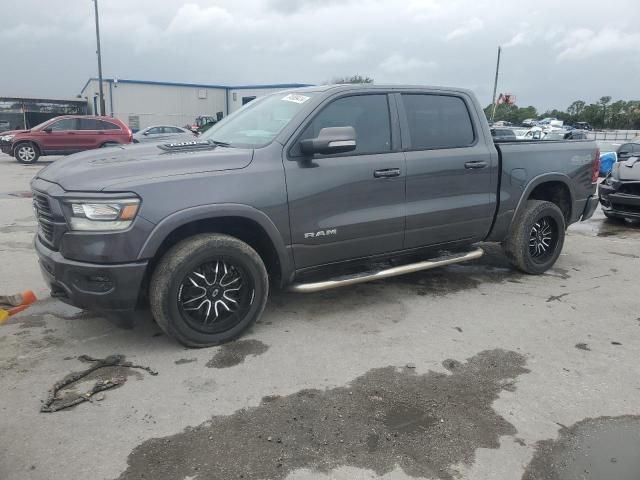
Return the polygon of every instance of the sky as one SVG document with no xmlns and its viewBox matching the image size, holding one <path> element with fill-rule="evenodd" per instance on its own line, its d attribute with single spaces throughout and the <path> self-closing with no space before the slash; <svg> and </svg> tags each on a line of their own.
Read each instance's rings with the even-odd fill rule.
<svg viewBox="0 0 640 480">
<path fill-rule="evenodd" d="M 439 85 L 471 88 L 484 106 L 491 101 L 498 44 L 503 46 L 498 92 L 515 94 L 517 105 L 564 109 L 575 99 L 593 102 L 605 95 L 624 100 L 640 100 L 640 0 L 610 0 L 596 3 L 583 0 L 537 0 L 530 2 L 491 0 L 99 0 L 104 77 L 128 79 L 223 84 L 306 83 L 316 84 L 355 74 L 370 76 L 378 83 Z M 3 55 L 0 76 L 0 96 L 74 98 L 89 77 L 97 76 L 93 0 L 3 0 L 0 45 Z"/>
</svg>

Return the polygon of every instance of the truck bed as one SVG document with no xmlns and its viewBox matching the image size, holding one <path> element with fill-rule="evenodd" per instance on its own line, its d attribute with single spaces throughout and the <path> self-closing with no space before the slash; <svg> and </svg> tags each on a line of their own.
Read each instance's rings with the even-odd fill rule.
<svg viewBox="0 0 640 480">
<path fill-rule="evenodd" d="M 596 187 L 592 182 L 592 170 L 598 148 L 593 140 L 540 140 L 538 141 L 516 141 L 496 142 L 495 146 L 498 153 L 500 170 L 497 209 L 494 225 L 488 240 L 497 240 L 504 237 L 522 198 L 528 198 L 523 193 L 525 188 L 531 192 L 539 181 L 557 181 L 565 184 L 572 198 L 574 207 L 569 216 L 567 224 L 579 221 L 589 196 L 595 194 Z"/>
</svg>

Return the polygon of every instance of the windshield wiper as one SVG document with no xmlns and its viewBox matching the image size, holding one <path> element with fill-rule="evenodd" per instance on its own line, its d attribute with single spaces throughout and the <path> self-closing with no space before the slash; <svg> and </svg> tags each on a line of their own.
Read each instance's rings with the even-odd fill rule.
<svg viewBox="0 0 640 480">
<path fill-rule="evenodd" d="M 216 140 L 209 139 L 206 141 L 217 146 L 234 148 L 233 147 L 230 143 Z"/>
</svg>

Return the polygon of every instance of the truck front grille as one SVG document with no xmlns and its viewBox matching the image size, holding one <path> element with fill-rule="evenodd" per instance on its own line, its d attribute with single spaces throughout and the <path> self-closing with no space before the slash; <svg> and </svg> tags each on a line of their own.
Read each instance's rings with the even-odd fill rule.
<svg viewBox="0 0 640 480">
<path fill-rule="evenodd" d="M 54 216 L 52 212 L 49 197 L 42 193 L 33 191 L 33 201 L 36 218 L 39 226 L 39 234 L 43 240 L 50 244 L 53 244 L 54 238 Z"/>
</svg>

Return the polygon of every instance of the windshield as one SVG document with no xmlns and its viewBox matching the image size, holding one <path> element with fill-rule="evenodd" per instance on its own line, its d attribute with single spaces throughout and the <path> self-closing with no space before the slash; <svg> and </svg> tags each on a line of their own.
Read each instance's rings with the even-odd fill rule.
<svg viewBox="0 0 640 480">
<path fill-rule="evenodd" d="M 212 127 L 201 136 L 202 139 L 227 145 L 232 147 L 255 148 L 267 145 L 278 135 L 314 94 L 310 92 L 298 93 L 285 93 L 281 92 L 256 99 Z"/>
<path fill-rule="evenodd" d="M 46 127 L 45 126 L 51 123 L 52 123 L 52 121 L 57 119 L 57 117 L 53 117 L 55 118 L 49 119 L 33 127 L 31 127 L 31 130 L 35 130 L 37 131 L 42 129 Z"/>
</svg>

